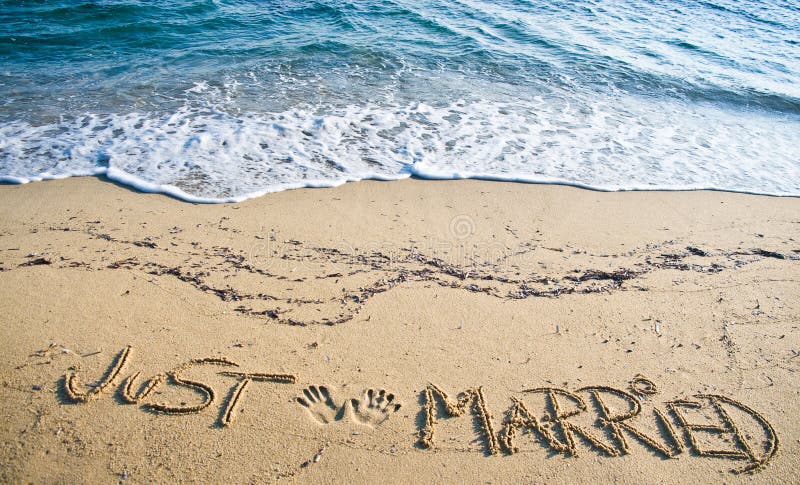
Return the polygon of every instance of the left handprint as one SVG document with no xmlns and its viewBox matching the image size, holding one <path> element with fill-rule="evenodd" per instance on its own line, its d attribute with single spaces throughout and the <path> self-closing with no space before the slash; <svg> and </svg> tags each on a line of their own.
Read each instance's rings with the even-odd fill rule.
<svg viewBox="0 0 800 485">
<path fill-rule="evenodd" d="M 344 414 L 344 406 L 335 403 L 328 388 L 324 385 L 318 386 L 313 385 L 303 390 L 303 397 L 296 397 L 296 401 L 307 410 L 314 420 L 321 424 L 328 424 L 334 421 L 341 420 Z"/>
</svg>

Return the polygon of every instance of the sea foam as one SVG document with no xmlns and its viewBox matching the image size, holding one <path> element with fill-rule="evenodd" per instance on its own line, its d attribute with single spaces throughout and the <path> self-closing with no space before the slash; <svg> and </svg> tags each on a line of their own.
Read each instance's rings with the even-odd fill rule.
<svg viewBox="0 0 800 485">
<path fill-rule="evenodd" d="M 236 201 L 270 192 L 302 187 L 327 187 L 364 179 L 396 179 L 412 176 L 437 179 L 475 178 L 575 185 L 602 190 L 666 190 L 713 189 L 779 195 L 800 195 L 800 167 L 797 162 L 800 122 L 754 111 L 724 109 L 708 104 L 621 96 L 613 100 L 569 99 L 566 93 L 560 97 L 539 98 L 528 102 L 456 102 L 438 107 L 420 103 L 400 106 L 354 105 L 320 114 L 301 108 L 274 114 L 252 113 L 233 115 L 206 107 L 196 108 L 185 106 L 170 114 L 85 115 L 72 120 L 37 126 L 18 121 L 0 125 L 0 180 L 15 183 L 72 176 L 104 174 L 111 179 L 147 192 L 161 192 L 192 202 Z"/>
<path fill-rule="evenodd" d="M 800 8 L 786 2 L 690 2 L 554 3 L 466 0 L 361 2 L 352 0 L 267 2 L 195 2 L 180 0 L 157 5 L 125 0 L 75 6 L 65 0 L 36 4 L 0 2 L 0 181 L 19 183 L 72 176 L 101 175 L 146 192 L 161 192 L 192 202 L 226 202 L 297 187 L 326 187 L 364 179 L 392 180 L 412 176 L 435 179 L 471 178 L 565 184 L 601 190 L 667 190 L 712 189 L 800 197 Z"/>
</svg>

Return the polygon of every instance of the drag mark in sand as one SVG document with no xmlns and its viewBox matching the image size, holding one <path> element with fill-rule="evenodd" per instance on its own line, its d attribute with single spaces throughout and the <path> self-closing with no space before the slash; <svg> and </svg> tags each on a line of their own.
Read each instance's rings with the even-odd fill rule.
<svg viewBox="0 0 800 485">
<path fill-rule="evenodd" d="M 578 456 L 575 440 L 575 434 L 588 441 L 592 447 L 600 450 L 608 456 L 618 456 L 618 451 L 605 444 L 596 436 L 585 428 L 572 423 L 568 419 L 587 411 L 587 406 L 583 399 L 575 393 L 563 389 L 550 387 L 539 388 L 524 390 L 523 393 L 544 393 L 548 399 L 549 414 L 542 420 L 544 424 L 540 424 L 521 404 L 519 400 L 515 404 L 519 409 L 512 408 L 511 412 L 512 416 L 517 414 L 526 416 L 524 425 L 538 431 L 554 450 L 573 456 Z M 562 411 L 563 401 L 560 401 L 558 395 L 576 404 L 575 409 L 570 411 Z M 564 441 L 559 441 L 550 429 L 551 425 L 555 429 L 560 429 Z M 516 423 L 513 419 L 507 420 L 513 427 Z M 513 444 L 512 440 L 506 439 L 507 444 Z M 517 433 L 510 433 L 512 437 Z"/>
<path fill-rule="evenodd" d="M 573 391 L 552 387 L 546 387 L 523 390 L 523 394 L 545 396 L 543 408 L 544 416 L 539 418 L 522 398 L 512 397 L 501 432 L 495 436 L 481 388 L 473 388 L 459 395 L 458 400 L 452 400 L 437 385 L 429 384 L 423 392 L 424 427 L 419 431 L 419 444 L 426 449 L 435 447 L 435 433 L 439 402 L 446 417 L 463 416 L 473 402 L 472 412 L 482 421 L 481 434 L 490 455 L 500 454 L 501 448 L 507 455 L 521 452 L 517 443 L 523 433 L 530 433 L 544 448 L 573 457 L 578 457 L 578 439 L 587 444 L 590 449 L 610 458 L 632 453 L 626 434 L 654 453 L 666 459 L 675 458 L 686 450 L 682 440 L 666 414 L 654 407 L 655 424 L 661 439 L 647 434 L 634 424 L 642 410 L 642 403 L 635 394 L 609 386 L 587 386 Z M 776 456 L 779 444 L 777 433 L 763 415 L 734 399 L 720 395 L 698 394 L 693 397 L 698 400 L 680 399 L 667 402 L 667 407 L 686 436 L 692 454 L 702 457 L 712 457 L 748 462 L 745 466 L 730 471 L 736 474 L 757 472 Z M 592 427 L 601 433 L 601 437 L 587 428 L 570 421 L 582 415 L 591 417 L 591 409 L 580 394 L 588 394 L 593 403 L 595 421 Z M 655 395 L 656 384 L 638 374 L 631 382 L 631 389 L 646 390 L 645 395 Z M 708 449 L 700 443 L 700 437 L 716 438 L 733 444 L 732 449 Z M 701 424 L 693 423 L 681 412 L 681 407 L 708 413 L 699 416 L 707 422 Z M 762 432 L 761 453 L 755 450 L 753 433 L 757 428 Z M 627 410 L 613 411 L 608 404 L 608 398 L 616 399 L 616 407 L 627 407 Z M 743 432 L 738 424 L 747 421 L 750 433 Z M 733 418 L 728 410 L 739 413 L 738 420 Z M 709 424 L 715 418 L 717 423 Z"/>
<path fill-rule="evenodd" d="M 221 422 L 222 426 L 229 426 L 232 422 L 235 416 L 235 409 L 245 389 L 252 380 L 250 377 L 243 377 L 235 387 L 233 391 L 230 399 L 226 407 L 223 411 Z"/>
<path fill-rule="evenodd" d="M 541 387 L 521 390 L 522 397 L 512 396 L 501 431 L 496 433 L 482 386 L 469 388 L 453 399 L 440 387 L 430 382 L 421 394 L 424 423 L 417 433 L 419 446 L 426 449 L 435 448 L 439 418 L 455 418 L 470 414 L 475 419 L 487 455 L 514 454 L 520 451 L 519 441 L 526 432 L 546 449 L 572 457 L 579 456 L 579 443 L 585 443 L 589 449 L 609 458 L 632 453 L 631 438 L 656 455 L 666 459 L 675 458 L 688 449 L 693 455 L 746 462 L 733 473 L 756 473 L 776 456 L 779 448 L 777 432 L 762 414 L 732 398 L 715 394 L 696 394 L 693 399 L 681 398 L 665 402 L 668 414 L 653 406 L 653 431 L 649 434 L 642 430 L 642 399 L 650 400 L 660 392 L 654 381 L 637 374 L 629 383 L 630 391 L 603 385 L 585 386 L 573 391 L 556 387 Z M 240 367 L 236 363 L 222 356 L 189 360 L 166 373 L 156 375 L 144 383 L 138 392 L 134 391 L 139 372 L 130 375 L 121 385 L 120 394 L 124 402 L 140 404 L 142 408 L 160 414 L 181 415 L 201 413 L 214 403 L 217 395 L 212 386 L 200 381 L 183 377 L 183 373 L 196 366 Z M 330 424 L 350 416 L 355 424 L 378 427 L 402 408 L 394 393 L 369 387 L 360 399 L 352 398 L 337 402 L 328 385 L 311 385 L 295 400 L 317 424 Z M 260 373 L 223 370 L 215 374 L 235 378 L 236 382 L 220 410 L 219 425 L 226 428 L 232 424 L 247 389 L 255 382 L 295 384 L 298 378 L 291 374 Z M 129 362 L 132 350 L 129 345 L 117 355 L 99 382 L 86 391 L 79 389 L 76 373 L 67 373 L 63 379 L 65 395 L 75 403 L 86 403 L 104 393 L 113 385 Z M 167 383 L 192 390 L 203 397 L 198 404 L 192 405 L 147 402 L 155 390 Z M 541 405 L 531 407 L 530 400 L 541 395 Z"/>
<path fill-rule="evenodd" d="M 292 384 L 297 382 L 296 376 L 288 374 L 247 373 L 228 371 L 223 371 L 218 374 L 238 378 L 239 382 L 234 388 L 223 412 L 221 419 L 221 426 L 229 426 L 232 422 L 235 416 L 235 409 L 240 399 L 249 383 L 254 381 L 259 382 L 271 382 Z"/>
<path fill-rule="evenodd" d="M 137 372 L 127 378 L 122 388 L 121 396 L 124 401 L 130 404 L 136 404 L 143 401 L 166 380 L 166 374 L 159 374 L 148 380 L 138 393 L 134 394 L 133 390 L 136 380 L 141 373 Z"/>
<path fill-rule="evenodd" d="M 120 352 L 115 361 L 102 380 L 87 391 L 82 391 L 77 388 L 79 381 L 76 373 L 69 373 L 64 376 L 64 386 L 65 392 L 69 398 L 75 402 L 86 402 L 90 399 L 100 395 L 115 381 L 124 367 L 131 352 L 131 346 L 128 346 Z"/>
<path fill-rule="evenodd" d="M 183 373 L 196 366 L 209 365 L 228 367 L 238 367 L 238 364 L 224 357 L 209 357 L 207 358 L 191 359 L 165 374 L 158 374 L 147 381 L 138 392 L 134 392 L 135 384 L 141 372 L 136 372 L 125 379 L 120 388 L 120 398 L 127 404 L 141 404 L 142 408 L 156 413 L 174 415 L 199 414 L 216 401 L 216 393 L 213 387 L 203 382 L 183 377 Z M 294 384 L 297 380 L 296 376 L 289 374 L 259 373 L 251 373 L 227 371 L 219 371 L 219 375 L 234 377 L 238 380 L 222 410 L 220 425 L 224 427 L 229 426 L 235 417 L 235 412 L 247 386 L 252 382 L 269 382 Z M 84 403 L 106 391 L 118 377 L 127 363 L 132 350 L 131 346 L 127 346 L 117 357 L 101 381 L 86 392 L 77 389 L 78 377 L 73 373 L 67 373 L 63 379 L 65 395 L 73 402 Z M 145 402 L 151 394 L 169 380 L 173 385 L 190 389 L 201 395 L 202 399 L 198 404 L 177 406 L 167 403 L 153 403 Z"/>
<path fill-rule="evenodd" d="M 640 396 L 644 397 L 654 395 L 659 392 L 656 384 L 651 380 L 640 374 L 635 375 L 630 382 L 630 387 L 631 391 Z"/>
<path fill-rule="evenodd" d="M 578 390 L 578 392 L 585 391 L 589 393 L 599 410 L 598 423 L 602 426 L 606 426 L 621 452 L 625 454 L 630 453 L 630 447 L 623 431 L 625 431 L 645 445 L 666 458 L 673 458 L 683 451 L 683 447 L 669 421 L 656 407 L 653 411 L 663 432 L 673 446 L 669 447 L 650 437 L 627 422 L 641 413 L 642 408 L 639 399 L 626 391 L 606 386 L 588 386 Z M 629 410 L 614 415 L 602 397 L 603 393 L 618 397 L 629 405 Z"/>
<path fill-rule="evenodd" d="M 209 365 L 230 366 L 238 367 L 238 364 L 224 358 L 210 358 L 194 359 L 169 372 L 168 375 L 174 384 L 194 390 L 202 395 L 203 399 L 200 403 L 193 406 L 175 406 L 163 403 L 146 403 L 142 406 L 149 410 L 166 414 L 192 414 L 199 413 L 212 404 L 216 398 L 215 390 L 210 386 L 204 383 L 183 378 L 181 374 L 195 366 L 209 364 Z"/>
<path fill-rule="evenodd" d="M 689 423 L 681 408 L 697 409 L 701 407 L 700 403 L 684 399 L 671 401 L 667 405 L 684 429 L 687 437 L 694 451 L 700 456 L 718 457 L 748 460 L 749 464 L 742 468 L 734 471 L 734 473 L 753 473 L 764 467 L 776 454 L 779 448 L 779 439 L 773 427 L 761 414 L 749 407 L 733 399 L 719 395 L 702 394 L 694 397 L 708 400 L 723 424 L 704 424 Z M 748 441 L 721 404 L 726 404 L 743 412 L 755 419 L 770 438 L 766 452 L 761 457 L 757 456 Z M 696 432 L 730 435 L 738 449 L 726 450 L 708 449 L 700 445 L 697 440 Z"/>
<path fill-rule="evenodd" d="M 489 454 L 494 455 L 498 454 L 500 450 L 497 437 L 492 426 L 490 413 L 487 408 L 481 387 L 472 388 L 460 394 L 456 400 L 452 400 L 445 391 L 431 383 L 425 388 L 424 396 L 425 427 L 419 431 L 419 444 L 424 448 L 434 448 L 435 432 L 435 427 L 437 423 L 437 414 L 436 397 L 443 406 L 448 417 L 460 417 L 467 412 L 471 403 L 473 411 L 479 419 L 483 436 L 487 443 L 487 450 Z"/>
</svg>

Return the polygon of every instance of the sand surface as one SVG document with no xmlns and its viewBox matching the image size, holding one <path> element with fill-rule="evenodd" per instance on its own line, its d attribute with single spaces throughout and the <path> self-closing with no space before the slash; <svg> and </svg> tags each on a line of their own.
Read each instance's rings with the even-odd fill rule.
<svg viewBox="0 0 800 485">
<path fill-rule="evenodd" d="M 5 483 L 342 482 L 460 482 L 787 483 L 800 477 L 800 297 L 800 200 L 713 192 L 657 193 L 604 193 L 565 187 L 470 181 L 359 182 L 332 189 L 295 190 L 229 205 L 192 205 L 159 195 L 140 194 L 94 177 L 0 187 L 0 481 Z"/>
</svg>

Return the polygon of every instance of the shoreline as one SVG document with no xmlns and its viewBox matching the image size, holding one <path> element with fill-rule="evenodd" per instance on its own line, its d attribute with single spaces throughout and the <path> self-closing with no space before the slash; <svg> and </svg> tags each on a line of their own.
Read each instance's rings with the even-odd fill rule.
<svg viewBox="0 0 800 485">
<path fill-rule="evenodd" d="M 1 406 L 8 423 L 0 433 L 2 481 L 276 481 L 281 480 L 362 481 L 416 477 L 429 480 L 685 482 L 706 483 L 710 475 L 724 481 L 776 482 L 800 473 L 797 407 L 800 363 L 800 198 L 714 191 L 595 191 L 554 185 L 463 180 L 362 181 L 328 189 L 296 189 L 229 204 L 189 204 L 161 194 L 144 194 L 108 179 L 83 177 L 20 185 L 0 185 Z M 601 423 L 613 416 L 652 440 Z"/>
<path fill-rule="evenodd" d="M 393 177 L 376 175 L 368 177 L 335 181 L 310 181 L 303 184 L 285 184 L 279 187 L 263 189 L 247 194 L 225 198 L 215 198 L 195 196 L 176 186 L 170 185 L 161 185 L 143 181 L 131 175 L 116 169 L 110 175 L 107 168 L 90 174 L 36 177 L 31 179 L 8 176 L 0 176 L 0 186 L 15 186 L 41 182 L 48 182 L 78 178 L 95 178 L 100 181 L 114 184 L 139 194 L 158 194 L 191 204 L 226 204 L 239 203 L 286 191 L 310 189 L 332 189 L 347 184 L 363 182 L 396 182 L 404 180 L 434 181 L 474 181 L 574 188 L 588 191 L 608 193 L 643 192 L 669 193 L 698 192 L 713 192 L 783 198 L 800 198 L 800 193 L 796 194 L 766 193 L 757 191 L 688 186 L 668 188 L 658 187 L 604 187 L 557 179 L 538 179 L 477 174 L 426 175 L 415 173 L 404 174 Z"/>
</svg>

